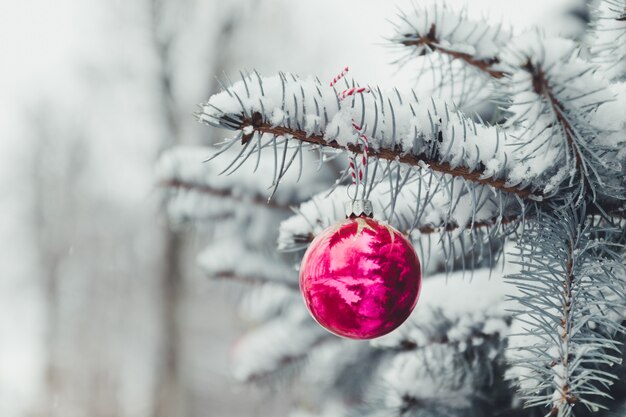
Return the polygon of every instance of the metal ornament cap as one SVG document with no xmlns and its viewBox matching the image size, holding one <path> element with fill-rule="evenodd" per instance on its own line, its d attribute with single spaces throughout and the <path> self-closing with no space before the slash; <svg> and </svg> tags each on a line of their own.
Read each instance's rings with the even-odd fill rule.
<svg viewBox="0 0 626 417">
<path fill-rule="evenodd" d="M 345 203 L 345 210 L 346 218 L 352 218 L 365 216 L 370 218 L 373 217 L 373 206 L 371 201 L 367 200 L 353 200 Z"/>
</svg>

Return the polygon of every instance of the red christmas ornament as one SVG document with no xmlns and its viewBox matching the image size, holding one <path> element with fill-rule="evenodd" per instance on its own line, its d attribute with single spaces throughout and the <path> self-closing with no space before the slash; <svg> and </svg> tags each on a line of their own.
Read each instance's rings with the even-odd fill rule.
<svg viewBox="0 0 626 417">
<path fill-rule="evenodd" d="M 308 309 L 319 324 L 336 335 L 354 339 L 371 339 L 387 334 L 402 324 L 409 316 L 416 304 L 421 286 L 421 274 L 420 263 L 412 245 L 399 231 L 362 213 L 351 217 L 325 230 L 312 241 L 303 258 L 300 271 L 300 288 Z"/>
</svg>

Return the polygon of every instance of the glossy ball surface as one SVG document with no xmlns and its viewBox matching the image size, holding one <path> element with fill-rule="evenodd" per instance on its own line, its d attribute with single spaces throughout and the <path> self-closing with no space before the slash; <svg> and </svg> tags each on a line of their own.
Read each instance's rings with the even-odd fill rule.
<svg viewBox="0 0 626 417">
<path fill-rule="evenodd" d="M 325 230 L 312 241 L 303 258 L 300 271 L 300 288 L 308 309 L 319 324 L 334 334 L 353 339 L 371 339 L 391 332 L 406 320 L 416 305 L 421 285 L 421 272 L 419 260 L 410 242 L 398 231 L 371 218 L 359 217 L 347 219 Z"/>
</svg>

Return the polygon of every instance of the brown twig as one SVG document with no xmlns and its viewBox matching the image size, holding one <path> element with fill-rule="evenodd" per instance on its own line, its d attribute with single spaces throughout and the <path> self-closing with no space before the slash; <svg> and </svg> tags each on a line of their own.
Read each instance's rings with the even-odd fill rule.
<svg viewBox="0 0 626 417">
<path fill-rule="evenodd" d="M 216 197 L 227 198 L 244 203 L 252 203 L 256 205 L 262 206 L 284 211 L 291 211 L 289 205 L 280 203 L 273 200 L 268 201 L 268 199 L 260 195 L 242 195 L 234 194 L 231 189 L 220 189 L 209 186 L 205 184 L 201 184 L 194 182 L 186 181 L 179 179 L 171 179 L 161 183 L 162 186 L 167 188 L 188 190 L 206 194 Z"/>
<path fill-rule="evenodd" d="M 578 172 L 582 174 L 582 167 L 583 161 L 574 139 L 574 130 L 569 121 L 565 116 L 565 108 L 555 96 L 550 86 L 545 73 L 542 68 L 535 66 L 529 59 L 526 64 L 520 67 L 531 74 L 533 82 L 533 89 L 536 94 L 544 98 L 551 107 L 557 121 L 560 125 L 563 131 L 566 141 L 574 156 L 575 167 Z M 583 175 L 583 181 L 587 182 L 587 178 Z"/>
<path fill-rule="evenodd" d="M 456 223 L 449 223 L 444 226 L 427 225 L 416 228 L 421 234 L 428 234 L 440 232 L 449 232 L 460 228 L 467 229 L 474 229 L 498 225 L 498 217 L 490 219 L 472 222 L 469 222 L 465 225 L 461 226 Z M 520 215 L 503 216 L 499 221 L 499 224 L 509 224 L 517 221 L 521 219 Z"/>
<path fill-rule="evenodd" d="M 216 279 L 223 280 L 238 282 L 250 285 L 262 284 L 266 284 L 268 283 L 281 285 L 290 289 L 294 290 L 298 290 L 299 286 L 297 282 L 292 282 L 282 281 L 265 277 L 259 275 L 255 276 L 248 276 L 240 275 L 232 271 L 223 271 L 218 273 L 211 276 L 211 277 Z"/>
<path fill-rule="evenodd" d="M 567 339 L 569 335 L 570 328 L 569 317 L 572 306 L 573 292 L 573 287 L 575 279 L 574 272 L 574 244 L 570 242 L 567 249 L 567 259 L 565 267 L 565 278 L 563 284 L 563 315 L 560 322 L 561 328 L 561 338 L 567 347 Z M 579 400 L 572 393 L 566 377 L 561 387 L 561 393 L 560 404 L 567 404 L 571 406 Z M 560 362 L 567 371 L 569 365 L 570 355 L 566 351 L 564 356 Z M 559 413 L 560 405 L 553 405 L 550 411 L 550 416 L 557 416 Z"/>
<path fill-rule="evenodd" d="M 505 179 L 483 178 L 483 171 L 473 171 L 465 167 L 453 167 L 449 163 L 437 161 L 424 154 L 419 155 L 407 154 L 397 147 L 393 149 L 383 148 L 376 150 L 370 148 L 368 152 L 369 157 L 399 162 L 413 166 L 420 166 L 426 163 L 431 170 L 463 178 L 478 184 L 491 186 L 496 189 L 517 195 L 523 199 L 529 198 L 532 192 L 527 189 L 521 189 L 507 185 Z M 244 118 L 241 124 L 241 129 L 245 126 L 252 126 L 256 132 L 265 133 L 277 136 L 288 136 L 303 142 L 336 149 L 346 149 L 354 153 L 361 154 L 364 150 L 357 145 L 349 144 L 345 147 L 334 141 L 330 142 L 318 135 L 310 135 L 303 131 L 280 126 L 273 126 L 269 123 L 262 121 L 259 113 L 255 113 L 251 118 Z M 244 144 L 249 139 L 245 137 L 241 139 Z"/>
<path fill-rule="evenodd" d="M 413 351 L 425 348 L 425 347 L 435 345 L 448 345 L 455 346 L 459 345 L 463 342 L 471 342 L 474 340 L 479 339 L 482 341 L 498 341 L 502 336 L 498 333 L 489 334 L 474 329 L 464 341 L 451 340 L 445 334 L 437 338 L 430 340 L 425 345 L 421 345 L 414 341 L 409 339 L 404 339 L 396 346 L 389 348 L 389 350 L 398 351 Z"/>
<path fill-rule="evenodd" d="M 439 44 L 439 40 L 436 33 L 436 26 L 434 23 L 427 34 L 415 39 L 408 39 L 400 43 L 406 46 L 423 46 L 427 47 L 432 51 L 436 51 L 443 54 L 462 61 L 488 74 L 492 77 L 498 79 L 505 76 L 506 72 L 494 69 L 493 65 L 500 63 L 499 57 L 477 58 L 470 54 L 452 50 L 444 47 Z"/>
</svg>

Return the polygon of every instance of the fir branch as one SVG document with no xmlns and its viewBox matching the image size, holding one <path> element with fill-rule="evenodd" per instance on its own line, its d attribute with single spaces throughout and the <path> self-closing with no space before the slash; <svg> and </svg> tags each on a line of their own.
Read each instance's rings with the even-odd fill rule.
<svg viewBox="0 0 626 417">
<path fill-rule="evenodd" d="M 398 230 L 400 233 L 407 237 L 409 237 L 417 231 L 420 235 L 425 235 L 437 233 L 452 232 L 459 230 L 457 229 L 468 230 L 475 230 L 483 228 L 490 228 L 517 223 L 522 219 L 522 215 L 512 215 L 510 216 L 502 217 L 498 216 L 490 219 L 473 222 L 469 222 L 462 226 L 458 225 L 457 223 L 451 222 L 438 226 L 432 225 L 425 225 L 409 229 Z M 293 244 L 306 244 L 311 242 L 317 236 L 313 233 L 309 233 L 305 234 L 296 234 L 292 235 Z"/>
<path fill-rule="evenodd" d="M 545 405 L 550 407 L 550 416 L 570 416 L 574 404 L 580 403 L 591 409 L 602 407 L 598 400 L 607 396 L 608 387 L 614 378 L 609 368 L 620 361 L 618 343 L 614 338 L 625 331 L 620 324 L 626 304 L 624 293 L 624 266 L 621 258 L 623 249 L 622 230 L 601 221 L 584 221 L 587 214 L 584 203 L 579 209 L 555 210 L 553 214 L 542 216 L 525 231 L 520 244 L 522 271 L 507 278 L 518 287 L 520 295 L 513 298 L 520 304 L 515 326 L 520 328 L 520 334 L 509 338 L 511 349 L 510 357 L 512 365 L 509 376 L 519 383 L 523 398 L 529 406 Z"/>
<path fill-rule="evenodd" d="M 518 157 L 511 148 L 506 134 L 500 128 L 477 123 L 446 104 L 431 98 L 420 100 L 412 90 L 408 95 L 394 90 L 386 97 L 379 89 L 369 88 L 373 92 L 352 98 L 352 104 L 340 101 L 333 90 L 321 85 L 319 81 L 310 79 L 303 80 L 293 75 L 280 74 L 276 77 L 248 78 L 236 83 L 204 104 L 198 118 L 207 124 L 238 131 L 239 135 L 227 142 L 224 148 L 229 148 L 238 142 L 243 147 L 227 168 L 239 166 L 254 154 L 268 148 L 275 167 L 272 185 L 275 191 L 286 172 L 302 158 L 303 144 L 321 153 L 345 150 L 358 154 L 363 153 L 351 120 L 362 126 L 360 133 L 369 137 L 370 146 L 368 154 L 371 161 L 396 161 L 408 167 L 418 167 L 460 178 L 517 196 L 522 200 L 541 199 L 541 182 L 535 181 L 540 175 L 530 177 L 520 169 L 516 170 Z"/>
<path fill-rule="evenodd" d="M 508 111 L 510 116 L 505 124 L 510 127 L 517 126 L 519 130 L 517 134 L 520 166 L 534 167 L 549 164 L 552 168 L 541 172 L 547 183 L 543 189 L 546 199 L 557 196 L 566 204 L 573 200 L 577 203 L 586 198 L 591 201 L 600 197 L 610 199 L 623 199 L 624 185 L 620 179 L 621 171 L 619 152 L 622 145 L 620 138 L 612 136 L 618 122 L 610 123 L 602 122 L 602 111 L 611 111 L 610 102 L 615 98 L 610 94 L 608 81 L 595 72 L 595 67 L 577 56 L 578 48 L 572 41 L 559 38 L 545 38 L 537 32 L 529 32 L 515 39 L 504 58 L 511 64 L 512 73 L 509 78 L 511 95 Z"/>
<path fill-rule="evenodd" d="M 556 97 L 551 86 L 549 84 L 545 72 L 542 68 L 538 67 L 529 59 L 521 68 L 531 74 L 533 91 L 544 99 L 550 107 L 555 118 L 560 126 L 570 151 L 574 156 L 574 165 L 578 173 L 583 173 L 583 157 L 580 153 L 579 147 L 576 142 L 575 135 L 575 130 L 566 116 L 567 111 L 563 105 Z M 585 181 L 585 188 L 590 187 L 587 181 L 587 177 L 583 175 L 582 179 Z"/>
<path fill-rule="evenodd" d="M 623 80 L 626 76 L 626 2 L 623 0 L 601 0 L 594 5 L 592 10 L 594 19 L 591 32 L 589 37 L 590 41 L 590 50 L 592 60 L 599 65 L 609 79 L 614 80 Z"/>
<path fill-rule="evenodd" d="M 233 280 L 251 284 L 264 284 L 269 283 L 279 285 L 288 288 L 298 288 L 297 275 L 291 265 L 281 261 L 278 255 L 272 250 L 265 251 L 247 247 L 240 239 L 234 237 L 230 239 L 223 239 L 206 247 L 198 257 L 198 263 L 209 277 Z"/>
<path fill-rule="evenodd" d="M 320 334 L 310 342 L 306 348 L 297 353 L 291 353 L 279 354 L 278 358 L 273 358 L 274 361 L 272 369 L 258 370 L 246 376 L 245 382 L 254 384 L 267 386 L 268 384 L 275 385 L 283 381 L 289 381 L 305 365 L 307 360 L 315 349 L 329 342 L 336 340 L 336 337 L 329 333 L 325 332 Z"/>
<path fill-rule="evenodd" d="M 493 25 L 484 20 L 474 20 L 469 18 L 465 9 L 459 10 L 444 4 L 436 3 L 431 5 L 414 5 L 412 10 L 407 13 L 400 13 L 395 21 L 395 34 L 390 40 L 391 44 L 400 46 L 405 55 L 398 62 L 407 62 L 417 57 L 427 56 L 417 77 L 425 73 L 432 73 L 434 78 L 439 77 L 440 81 L 432 87 L 454 97 L 455 102 L 462 106 L 476 103 L 476 97 L 490 101 L 499 99 L 502 94 L 502 89 L 493 87 L 508 75 L 508 69 L 499 56 L 502 50 L 506 48 L 511 37 L 511 32 L 500 25 Z M 428 61 L 431 68 L 425 68 Z"/>
<path fill-rule="evenodd" d="M 299 290 L 299 286 L 297 282 L 293 282 L 281 281 L 260 275 L 242 275 L 238 274 L 234 271 L 222 271 L 211 276 L 211 278 L 220 280 L 224 280 L 233 282 L 237 282 L 249 285 L 253 285 L 266 284 L 268 283 L 282 285 L 292 290 L 297 291 Z"/>
<path fill-rule="evenodd" d="M 449 416 L 490 415 L 493 411 L 493 403 L 490 399 L 496 391 L 505 390 L 498 395 L 506 395 L 507 390 L 506 385 L 501 383 L 502 367 L 501 340 L 495 340 L 490 343 L 484 343 L 477 345 L 469 345 L 463 349 L 447 344 L 434 344 L 418 350 L 397 353 L 382 376 L 384 385 L 382 393 L 367 400 L 373 412 L 369 413 L 367 407 L 358 415 L 375 416 L 379 415 L 408 416 Z"/>
<path fill-rule="evenodd" d="M 436 24 L 432 24 L 428 33 L 423 35 L 417 34 L 405 35 L 405 40 L 399 40 L 400 44 L 411 47 L 417 47 L 421 50 L 417 55 L 425 55 L 428 50 L 446 55 L 453 59 L 462 61 L 468 65 L 477 69 L 496 79 L 504 77 L 507 73 L 503 70 L 494 68 L 494 66 L 500 63 L 500 59 L 496 56 L 490 57 L 478 57 L 468 53 L 462 52 L 447 48 L 441 45 L 441 41 L 438 39 Z M 423 50 L 421 47 L 425 47 Z"/>
<path fill-rule="evenodd" d="M 568 346 L 569 339 L 573 325 L 571 312 L 572 308 L 577 308 L 573 306 L 574 296 L 574 287 L 576 280 L 574 269 L 575 243 L 571 240 L 567 243 L 565 267 L 562 296 L 562 315 L 560 320 L 561 332 L 561 339 L 564 345 Z M 555 417 L 559 414 L 559 411 L 565 407 L 570 407 L 577 403 L 578 399 L 575 394 L 569 377 L 571 373 L 570 366 L 570 362 L 575 358 L 566 350 L 558 363 L 554 361 L 549 365 L 552 367 L 559 365 L 561 366 L 563 375 L 562 382 L 557 398 L 553 398 L 553 405 L 549 415 Z"/>
<path fill-rule="evenodd" d="M 369 149 L 368 157 L 391 161 L 396 161 L 413 167 L 426 167 L 433 171 L 465 179 L 481 185 L 487 185 L 501 191 L 514 194 L 524 199 L 531 197 L 532 191 L 528 189 L 521 189 L 511 185 L 505 180 L 486 176 L 484 171 L 476 170 L 461 166 L 453 166 L 448 162 L 443 162 L 426 153 L 416 154 L 407 153 L 398 147 L 392 148 Z M 311 144 L 333 149 L 342 150 L 346 149 L 351 152 L 362 155 L 363 150 L 360 146 L 350 143 L 344 146 L 335 141 L 330 141 L 321 135 L 311 135 L 304 131 L 281 126 L 274 126 L 270 123 L 262 122 L 262 114 L 255 113 L 249 118 L 244 117 L 235 128 L 240 130 L 250 125 L 256 132 L 269 134 L 275 136 L 282 136 Z M 248 137 L 243 137 L 241 142 L 244 146 L 248 141 Z"/>
<path fill-rule="evenodd" d="M 492 265 L 498 257 L 504 237 L 515 232 L 525 210 L 515 201 L 494 193 L 487 188 L 477 189 L 473 184 L 452 178 L 450 183 L 430 180 L 429 176 L 439 175 L 430 173 L 425 177 L 418 177 L 417 192 L 412 192 L 413 185 L 407 185 L 395 197 L 394 212 L 389 207 L 389 182 L 378 185 L 368 198 L 372 201 L 376 217 L 387 222 L 409 238 L 423 260 L 424 271 L 430 271 L 430 267 L 442 268 L 446 271 L 458 269 L 472 269 L 479 265 Z M 338 221 L 345 220 L 344 205 L 346 187 L 338 187 L 331 193 L 320 193 L 294 210 L 296 214 L 281 223 L 277 247 L 282 251 L 301 251 L 323 230 Z M 459 224 L 466 225 L 467 229 L 462 229 Z"/>
<path fill-rule="evenodd" d="M 228 189 L 223 189 L 215 188 L 209 185 L 190 181 L 186 181 L 182 179 L 170 179 L 161 182 L 161 186 L 174 191 L 183 190 L 196 192 L 219 198 L 226 198 L 241 203 L 252 203 L 252 204 L 282 211 L 291 211 L 290 206 L 278 202 L 274 200 L 269 200 L 265 197 L 260 195 L 245 195 L 235 194 L 232 188 Z"/>
<path fill-rule="evenodd" d="M 502 336 L 499 332 L 491 333 L 486 333 L 478 329 L 472 329 L 465 340 L 451 340 L 447 334 L 442 334 L 437 337 L 430 340 L 425 344 L 421 344 L 416 341 L 409 338 L 402 339 L 397 345 L 383 348 L 392 352 L 401 352 L 414 351 L 426 348 L 432 345 L 448 345 L 458 349 L 460 345 L 482 344 L 484 342 L 497 342 L 502 340 Z"/>
</svg>

